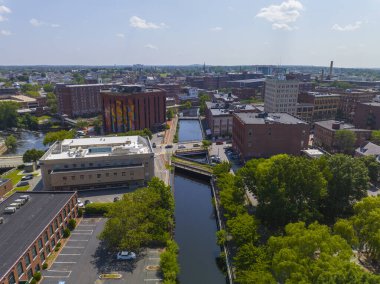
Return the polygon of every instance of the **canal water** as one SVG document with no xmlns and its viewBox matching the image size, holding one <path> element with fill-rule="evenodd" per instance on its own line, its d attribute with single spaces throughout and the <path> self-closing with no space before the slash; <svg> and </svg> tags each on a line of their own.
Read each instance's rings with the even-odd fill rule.
<svg viewBox="0 0 380 284">
<path fill-rule="evenodd" d="M 176 227 L 175 230 L 175 239 L 179 246 L 179 257 L 180 271 L 179 280 L 181 284 L 213 284 L 226 283 L 224 275 L 217 267 L 216 260 L 220 253 L 220 249 L 216 243 L 216 236 L 217 226 L 212 201 L 211 188 L 209 183 L 176 173 L 174 179 L 174 191 L 176 207 L 175 212 Z"/>
<path fill-rule="evenodd" d="M 203 138 L 202 133 L 201 127 L 198 119 L 190 119 L 192 120 L 184 119 L 180 119 L 179 122 L 179 142 L 194 141 L 202 141 Z"/>
</svg>

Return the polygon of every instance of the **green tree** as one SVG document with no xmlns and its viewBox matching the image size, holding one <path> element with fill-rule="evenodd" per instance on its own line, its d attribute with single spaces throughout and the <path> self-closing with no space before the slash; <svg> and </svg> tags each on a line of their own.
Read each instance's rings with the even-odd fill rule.
<svg viewBox="0 0 380 284">
<path fill-rule="evenodd" d="M 220 174 L 217 178 L 217 185 L 219 189 L 220 202 L 223 209 L 223 214 L 227 219 L 232 218 L 238 215 L 247 212 L 244 206 L 245 200 L 245 192 L 242 188 L 237 186 L 236 182 L 236 178 L 233 174 L 227 173 L 223 173 L 225 174 Z"/>
<path fill-rule="evenodd" d="M 343 129 L 342 129 L 335 132 L 335 146 L 339 152 L 349 154 L 353 153 L 355 145 L 356 140 L 356 136 L 354 132 L 349 130 Z"/>
<path fill-rule="evenodd" d="M 213 174 L 218 177 L 219 176 L 223 174 L 226 174 L 230 172 L 231 167 L 231 163 L 227 162 L 228 161 L 223 161 L 223 162 L 216 165 L 213 169 Z"/>
<path fill-rule="evenodd" d="M 79 129 L 83 129 L 89 126 L 89 122 L 83 119 L 78 119 L 76 124 L 76 128 Z"/>
<path fill-rule="evenodd" d="M 200 93 L 198 97 L 199 97 L 200 107 L 200 113 L 201 115 L 205 115 L 205 114 L 207 107 L 206 103 L 207 101 L 211 101 L 210 97 L 206 94 L 204 94 Z"/>
<path fill-rule="evenodd" d="M 16 148 L 17 144 L 17 139 L 12 134 L 8 136 L 7 137 L 5 140 L 5 144 L 7 148 L 12 150 L 12 149 Z"/>
<path fill-rule="evenodd" d="M 209 148 L 212 144 L 212 142 L 208 140 L 204 140 L 203 139 L 202 144 L 203 149 L 208 150 Z"/>
<path fill-rule="evenodd" d="M 36 98 L 40 97 L 40 93 L 37 91 L 27 91 L 25 94 L 30 97 L 35 98 Z"/>
<path fill-rule="evenodd" d="M 369 178 L 372 183 L 376 184 L 379 178 L 380 164 L 379 164 L 374 156 L 362 156 L 360 158 L 368 169 L 368 174 Z"/>
<path fill-rule="evenodd" d="M 47 84 L 43 85 L 43 90 L 48 93 L 53 92 L 54 90 L 54 86 L 51 84 Z"/>
<path fill-rule="evenodd" d="M 172 240 L 168 240 L 167 242 L 165 251 L 160 255 L 160 269 L 164 279 L 164 283 L 176 283 L 176 280 L 178 275 L 180 271 L 180 269 L 178 261 L 178 245 Z"/>
<path fill-rule="evenodd" d="M 172 120 L 174 116 L 174 111 L 172 109 L 168 109 L 166 113 L 167 118 L 168 120 Z"/>
<path fill-rule="evenodd" d="M 327 189 L 328 193 L 322 204 L 321 209 L 324 215 L 325 219 L 328 223 L 333 223 L 337 217 L 344 218 L 353 214 L 353 204 L 367 195 L 367 191 L 369 187 L 368 181 L 369 183 L 368 171 L 365 165 L 361 160 L 342 154 L 336 154 L 327 159 L 328 172 L 325 173 L 328 184 Z"/>
<path fill-rule="evenodd" d="M 257 228 L 258 226 L 255 218 L 247 213 L 243 213 L 236 216 L 227 221 L 227 228 L 229 233 L 231 234 L 234 241 L 238 246 L 248 243 L 256 243 L 258 239 Z"/>
<path fill-rule="evenodd" d="M 75 131 L 69 130 L 71 131 L 64 130 L 60 130 L 62 131 L 53 132 L 49 132 L 46 134 L 44 139 L 43 142 L 44 145 L 52 144 L 57 141 L 61 141 L 65 139 L 73 139 L 75 136 Z"/>
<path fill-rule="evenodd" d="M 338 219 L 333 228 L 334 233 L 341 236 L 342 238 L 346 240 L 348 244 L 349 244 L 353 247 L 357 247 L 359 243 L 357 235 L 355 230 L 353 226 L 353 222 L 351 220 L 343 219 Z"/>
<path fill-rule="evenodd" d="M 43 150 L 31 149 L 29 150 L 27 150 L 23 155 L 23 162 L 26 163 L 32 162 L 36 162 L 43 156 L 45 152 Z"/>
<path fill-rule="evenodd" d="M 191 108 L 192 107 L 192 103 L 190 101 L 186 101 L 184 105 L 184 108 L 187 109 Z"/>
<path fill-rule="evenodd" d="M 102 121 L 102 116 L 98 116 L 93 122 L 94 129 L 96 133 L 96 134 L 100 135 L 101 133 L 102 126 L 103 122 L 102 124 L 103 119 Z"/>
<path fill-rule="evenodd" d="M 57 99 L 55 94 L 51 92 L 48 92 L 46 95 L 47 101 L 47 105 L 50 109 L 50 112 L 54 114 L 57 113 L 57 107 L 58 109 L 57 103 Z"/>
<path fill-rule="evenodd" d="M 38 119 L 34 116 L 33 116 L 28 113 L 26 113 L 19 118 L 19 122 L 20 126 L 21 126 L 26 129 L 31 130 L 38 130 L 39 128 Z"/>
<path fill-rule="evenodd" d="M 19 106 L 17 103 L 10 101 L 5 101 L 1 102 L 0 100 L 0 130 L 2 130 L 9 129 L 13 127 L 17 127 L 18 123 L 18 118 L 19 116 L 17 112 Z"/>
<path fill-rule="evenodd" d="M 21 90 L 24 94 L 25 93 L 29 91 L 31 91 L 38 92 L 40 89 L 41 88 L 37 85 L 35 85 L 27 83 L 22 85 L 21 86 Z"/>
<path fill-rule="evenodd" d="M 371 136 L 370 140 L 375 144 L 380 145 L 380 130 L 374 130 L 371 132 Z"/>
<path fill-rule="evenodd" d="M 320 202 L 327 194 L 326 189 L 327 183 L 324 177 L 320 171 L 316 162 L 302 157 L 294 157 L 286 155 L 277 155 L 269 159 L 257 161 L 248 162 L 248 167 L 239 173 L 244 187 L 251 191 L 256 197 L 258 202 L 257 209 L 257 216 L 267 225 L 274 228 L 285 226 L 288 222 L 303 221 L 310 222 L 321 219 L 321 215 L 319 209 Z M 248 179 L 251 182 L 245 183 Z"/>
</svg>

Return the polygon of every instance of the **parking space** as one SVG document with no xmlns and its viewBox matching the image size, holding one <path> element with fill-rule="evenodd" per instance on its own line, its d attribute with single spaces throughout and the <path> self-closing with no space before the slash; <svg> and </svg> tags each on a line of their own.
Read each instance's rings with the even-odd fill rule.
<svg viewBox="0 0 380 284">
<path fill-rule="evenodd" d="M 92 202 L 113 202 L 115 197 L 121 198 L 123 194 L 131 192 L 135 190 L 139 186 L 135 185 L 134 186 L 119 188 L 112 188 L 99 190 L 79 191 L 78 194 L 79 199 L 83 202 L 86 200 L 88 200 Z"/>
</svg>

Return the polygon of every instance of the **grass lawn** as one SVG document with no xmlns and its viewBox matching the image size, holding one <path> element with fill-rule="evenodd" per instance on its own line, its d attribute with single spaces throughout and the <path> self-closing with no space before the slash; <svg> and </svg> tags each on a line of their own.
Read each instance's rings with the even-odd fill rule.
<svg viewBox="0 0 380 284">
<path fill-rule="evenodd" d="M 42 115 L 44 116 L 37 117 L 39 123 L 40 122 L 46 120 L 50 120 L 51 118 L 51 116 L 46 115 Z"/>
<path fill-rule="evenodd" d="M 5 195 L 6 197 L 12 194 L 16 191 L 26 191 L 28 190 L 30 186 L 28 185 L 20 187 L 16 187 L 17 183 L 20 182 L 21 179 L 23 175 L 19 175 L 19 173 L 22 171 L 17 169 L 7 175 L 3 176 L 3 178 L 11 179 L 12 183 L 14 188 Z"/>
<path fill-rule="evenodd" d="M 26 185 L 26 186 L 19 187 L 15 187 L 10 191 L 4 195 L 6 197 L 10 196 L 12 194 L 17 191 L 27 191 L 29 189 L 30 185 Z"/>
</svg>

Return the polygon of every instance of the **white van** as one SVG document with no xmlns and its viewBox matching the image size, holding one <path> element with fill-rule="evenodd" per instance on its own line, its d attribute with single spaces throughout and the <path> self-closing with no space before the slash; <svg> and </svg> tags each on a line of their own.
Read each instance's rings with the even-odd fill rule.
<svg viewBox="0 0 380 284">
<path fill-rule="evenodd" d="M 8 206 L 12 207 L 16 207 L 18 210 L 21 206 L 21 203 L 17 203 L 15 202 L 13 203 L 12 203 Z"/>
<path fill-rule="evenodd" d="M 16 212 L 16 208 L 14 207 L 7 207 L 4 209 L 4 213 L 10 213 L 11 214 Z"/>
</svg>

